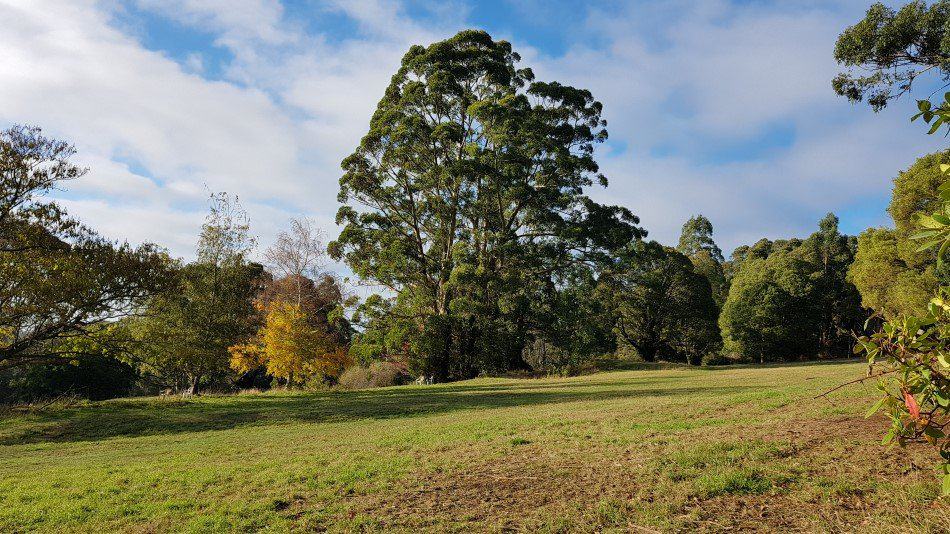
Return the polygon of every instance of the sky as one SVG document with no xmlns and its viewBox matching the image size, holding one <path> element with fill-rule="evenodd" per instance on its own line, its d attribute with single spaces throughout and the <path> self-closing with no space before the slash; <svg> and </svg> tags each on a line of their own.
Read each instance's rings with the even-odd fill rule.
<svg viewBox="0 0 950 534">
<path fill-rule="evenodd" d="M 926 136 L 922 125 L 908 122 L 915 104 L 907 98 L 878 113 L 834 95 L 830 81 L 839 70 L 832 57 L 836 35 L 862 17 L 870 1 L 752 0 L 589 1 L 167 0 L 0 0 L 0 128 L 17 123 L 40 125 L 47 134 L 74 143 L 89 174 L 51 193 L 73 214 L 111 239 L 159 243 L 177 257 L 192 258 L 211 190 L 237 194 L 250 216 L 252 228 L 263 248 L 295 217 L 310 217 L 332 239 L 341 160 L 355 149 L 389 80 L 409 45 L 434 43 L 467 28 L 480 28 L 511 43 L 540 80 L 553 80 L 589 89 L 603 103 L 610 136 L 595 154 L 611 185 L 589 191 L 595 200 L 629 207 L 653 239 L 674 245 L 684 220 L 700 212 L 713 222 L 716 239 L 725 252 L 759 239 L 809 235 L 826 212 L 839 214 L 842 230 L 855 235 L 868 226 L 884 225 L 892 178 L 918 157 L 947 145 L 944 138 Z"/>
</svg>

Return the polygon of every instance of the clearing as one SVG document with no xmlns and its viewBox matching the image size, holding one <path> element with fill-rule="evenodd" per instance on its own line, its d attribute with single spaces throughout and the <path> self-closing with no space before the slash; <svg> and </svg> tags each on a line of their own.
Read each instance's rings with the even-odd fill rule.
<svg viewBox="0 0 950 534">
<path fill-rule="evenodd" d="M 862 416 L 875 397 L 873 385 L 854 385 L 817 400 L 814 395 L 865 373 L 865 364 L 849 362 L 748 367 L 619 371 L 562 379 L 480 379 L 452 384 L 319 393 L 276 392 L 188 399 L 131 399 L 0 413 L 0 531 L 164 532 L 169 531 L 550 531 L 726 531 L 734 529 L 785 531 L 944 532 L 950 529 L 950 506 L 938 495 L 934 451 L 924 446 L 888 450 L 879 445 L 885 421 Z"/>
</svg>

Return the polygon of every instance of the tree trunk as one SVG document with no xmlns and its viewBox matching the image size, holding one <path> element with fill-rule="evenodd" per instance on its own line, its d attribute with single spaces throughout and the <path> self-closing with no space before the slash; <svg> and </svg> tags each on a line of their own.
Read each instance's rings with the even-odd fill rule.
<svg viewBox="0 0 950 534">
<path fill-rule="evenodd" d="M 192 383 L 190 387 L 190 394 L 192 395 L 196 395 L 199 393 L 199 389 L 200 375 L 197 375 L 199 376 L 195 376 L 192 380 Z"/>
</svg>

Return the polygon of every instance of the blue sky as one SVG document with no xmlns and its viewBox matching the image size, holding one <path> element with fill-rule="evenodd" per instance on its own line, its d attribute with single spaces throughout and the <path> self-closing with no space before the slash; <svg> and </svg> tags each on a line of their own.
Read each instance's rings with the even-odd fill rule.
<svg viewBox="0 0 950 534">
<path fill-rule="evenodd" d="M 191 257 L 209 189 L 239 194 L 263 246 L 294 217 L 309 216 L 333 238 L 339 161 L 355 147 L 388 80 L 408 46 L 446 38 L 463 28 L 477 27 L 510 41 L 540 78 L 589 88 L 604 104 L 611 139 L 598 149 L 598 158 L 611 186 L 591 193 L 598 200 L 625 205 L 638 214 L 651 237 L 672 244 L 685 218 L 700 212 L 711 218 L 724 251 L 758 239 L 808 235 L 825 212 L 835 211 L 850 234 L 885 222 L 891 178 L 919 156 L 945 146 L 945 139 L 925 137 L 921 127 L 908 121 L 914 105 L 909 98 L 878 114 L 833 95 L 829 82 L 838 70 L 831 56 L 835 38 L 845 26 L 860 19 L 870 2 L 789 0 L 779 2 L 710 0 L 630 2 L 521 1 L 225 0 L 0 0 L 0 103 L 0 124 L 32 123 L 75 143 L 91 173 L 56 194 L 72 212 L 111 238 L 159 242 L 181 257 Z"/>
</svg>

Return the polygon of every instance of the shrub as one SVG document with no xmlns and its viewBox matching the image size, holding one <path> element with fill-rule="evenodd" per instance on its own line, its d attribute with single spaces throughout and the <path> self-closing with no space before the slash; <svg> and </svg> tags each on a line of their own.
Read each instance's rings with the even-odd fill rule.
<svg viewBox="0 0 950 534">
<path fill-rule="evenodd" d="M 348 368 L 341 374 L 338 384 L 341 388 L 353 390 L 358 389 L 364 389 L 370 387 L 371 375 L 369 369 L 358 365 L 355 365 Z"/>
<path fill-rule="evenodd" d="M 370 387 L 385 387 L 404 384 L 407 381 L 408 375 L 404 366 L 393 362 L 377 361 L 371 364 L 369 368 L 370 382 Z"/>
<path fill-rule="evenodd" d="M 731 357 L 724 352 L 711 352 L 702 357 L 702 365 L 707 366 L 731 365 L 739 362 L 738 358 Z"/>
<path fill-rule="evenodd" d="M 138 391 L 138 377 L 132 367 L 111 357 L 95 355 L 65 363 L 45 364 L 11 369 L 0 373 L 0 403 L 33 402 L 63 396 L 70 396 L 93 400 L 100 400 L 130 395 Z"/>
<path fill-rule="evenodd" d="M 407 383 L 409 378 L 406 366 L 396 362 L 376 361 L 365 367 L 357 364 L 347 368 L 339 378 L 339 386 L 345 389 L 359 389 L 394 386 Z"/>
</svg>

